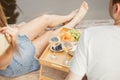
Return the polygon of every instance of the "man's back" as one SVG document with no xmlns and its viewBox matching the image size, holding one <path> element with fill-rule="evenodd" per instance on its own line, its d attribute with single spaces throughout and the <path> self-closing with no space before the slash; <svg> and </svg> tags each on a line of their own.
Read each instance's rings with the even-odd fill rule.
<svg viewBox="0 0 120 80">
<path fill-rule="evenodd" d="M 120 58 L 120 29 L 115 26 L 103 26 L 101 27 L 97 27 L 86 29 L 83 34 L 85 36 L 81 37 L 81 38 L 80 42 L 79 42 L 77 51 L 75 55 L 75 57 L 73 61 L 73 64 L 71 68 L 72 72 L 77 73 L 75 74 L 83 75 L 83 73 L 86 73 L 88 80 L 116 80 L 120 79 L 120 75 L 119 77 L 120 71 L 120 62 L 119 64 Z"/>
</svg>

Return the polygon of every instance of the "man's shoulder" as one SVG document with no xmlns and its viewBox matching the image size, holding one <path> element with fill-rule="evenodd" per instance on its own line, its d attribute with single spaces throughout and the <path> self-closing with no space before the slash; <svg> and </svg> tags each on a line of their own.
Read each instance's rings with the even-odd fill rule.
<svg viewBox="0 0 120 80">
<path fill-rule="evenodd" d="M 109 33 L 110 35 L 112 31 L 113 33 L 113 26 L 111 25 L 109 26 L 97 26 L 88 28 L 83 31 L 84 35 L 88 38 L 87 39 L 95 38 L 96 36 L 97 38 L 100 37 L 104 37 L 109 35 Z"/>
<path fill-rule="evenodd" d="M 84 30 L 85 32 L 90 33 L 100 33 L 109 31 L 113 29 L 113 25 L 108 25 L 104 26 L 98 26 L 90 27 Z"/>
</svg>

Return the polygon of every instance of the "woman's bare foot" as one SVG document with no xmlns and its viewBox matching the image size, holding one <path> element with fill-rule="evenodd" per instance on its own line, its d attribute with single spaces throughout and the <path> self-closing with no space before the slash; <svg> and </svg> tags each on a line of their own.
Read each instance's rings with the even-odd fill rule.
<svg viewBox="0 0 120 80">
<path fill-rule="evenodd" d="M 68 23 L 75 17 L 79 10 L 80 9 L 77 9 L 71 12 L 71 13 L 67 15 L 68 20 L 63 23 L 64 25 Z"/>
<path fill-rule="evenodd" d="M 68 24 L 64 25 L 64 27 L 74 28 L 75 26 L 79 24 L 82 19 L 83 19 L 86 14 L 88 10 L 88 6 L 87 2 L 83 1 L 77 14 L 76 15 Z"/>
<path fill-rule="evenodd" d="M 53 32 L 53 36 L 55 33 L 55 35 L 59 33 L 62 27 L 63 28 L 64 27 L 73 28 L 80 23 L 80 22 L 84 17 L 86 14 L 88 10 L 88 5 L 85 1 L 83 2 L 82 3 L 78 12 L 74 18 L 68 23 L 60 28 L 54 31 Z"/>
</svg>

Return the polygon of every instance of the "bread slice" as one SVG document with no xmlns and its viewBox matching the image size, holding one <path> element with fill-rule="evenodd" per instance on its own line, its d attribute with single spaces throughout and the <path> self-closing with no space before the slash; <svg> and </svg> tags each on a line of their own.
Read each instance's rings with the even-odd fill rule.
<svg viewBox="0 0 120 80">
<path fill-rule="evenodd" d="M 71 33 L 69 32 L 72 28 L 63 27 L 60 31 L 59 36 L 60 36 L 60 40 L 63 41 L 75 41 L 75 40 Z"/>
</svg>

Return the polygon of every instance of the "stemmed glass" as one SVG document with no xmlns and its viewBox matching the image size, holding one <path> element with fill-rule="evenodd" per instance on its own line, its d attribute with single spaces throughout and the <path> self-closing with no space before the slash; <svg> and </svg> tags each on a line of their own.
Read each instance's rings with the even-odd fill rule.
<svg viewBox="0 0 120 80">
<path fill-rule="evenodd" d="M 66 55 L 65 64 L 68 65 L 69 65 L 69 52 L 72 48 L 72 46 L 71 42 L 65 41 L 62 42 L 62 43 L 64 51 L 65 51 Z"/>
<path fill-rule="evenodd" d="M 77 42 L 73 41 L 72 43 L 71 41 L 72 48 L 69 54 L 72 56 L 73 56 L 77 47 Z"/>
<path fill-rule="evenodd" d="M 59 44 L 60 40 L 61 39 L 57 36 L 51 36 L 49 40 L 50 45 L 51 49 L 53 52 L 53 54 L 51 56 L 52 59 L 55 59 L 57 57 L 56 54 L 55 47 Z"/>
</svg>

